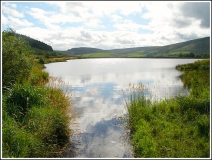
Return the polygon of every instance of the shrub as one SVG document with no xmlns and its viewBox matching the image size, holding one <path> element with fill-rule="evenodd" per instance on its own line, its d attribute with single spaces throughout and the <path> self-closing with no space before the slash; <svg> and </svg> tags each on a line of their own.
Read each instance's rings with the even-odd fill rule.
<svg viewBox="0 0 212 160">
<path fill-rule="evenodd" d="M 30 57 L 29 54 L 33 54 L 33 51 L 26 41 L 24 40 L 20 37 L 16 37 L 15 33 L 14 31 L 10 29 L 11 30 L 3 31 L 2 36 L 2 72 L 5 74 L 2 74 L 2 78 L 3 88 L 6 88 L 11 86 L 17 82 L 23 83 L 22 82 L 29 76 L 32 66 L 33 62 Z"/>
</svg>

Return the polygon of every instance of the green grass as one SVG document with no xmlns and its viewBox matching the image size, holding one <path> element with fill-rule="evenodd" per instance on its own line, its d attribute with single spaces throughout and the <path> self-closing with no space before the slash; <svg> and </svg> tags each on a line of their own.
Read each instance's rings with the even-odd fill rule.
<svg viewBox="0 0 212 160">
<path fill-rule="evenodd" d="M 127 120 L 128 124 L 127 126 L 130 131 L 130 137 L 133 148 L 134 156 L 137 158 L 210 158 L 210 95 L 209 68 L 210 60 L 204 60 L 202 61 L 198 61 L 193 64 L 179 66 L 176 68 L 191 69 L 189 70 L 184 70 L 184 73 L 181 77 L 186 87 L 190 88 L 190 94 L 187 96 L 178 96 L 157 102 L 152 102 L 145 97 L 142 88 L 140 91 L 136 90 L 132 91 L 130 98 L 126 105 L 127 106 L 128 116 Z"/>
<path fill-rule="evenodd" d="M 62 89 L 66 88 L 66 85 L 59 79 L 51 78 L 48 73 L 43 71 L 44 63 L 53 62 L 60 60 L 64 60 L 64 58 L 69 58 L 69 56 L 64 55 L 53 52 L 39 51 L 39 55 L 37 55 L 25 40 L 19 37 L 19 39 L 13 30 L 10 29 L 2 33 L 3 47 L 2 51 L 3 59 L 3 70 L 2 75 L 4 75 L 2 79 L 4 83 L 2 85 L 3 90 L 2 99 L 2 158 L 45 158 L 58 156 L 69 144 L 69 139 L 72 134 L 72 130 L 68 127 L 74 117 L 71 110 L 71 92 Z M 38 59 L 34 58 L 37 56 Z"/>
<path fill-rule="evenodd" d="M 179 54 L 185 55 L 191 53 L 188 51 L 174 51 L 170 52 L 167 54 L 178 57 Z"/>
<path fill-rule="evenodd" d="M 77 57 L 82 58 L 112 58 L 123 57 L 127 57 L 127 55 L 125 54 L 109 53 L 103 52 L 105 53 L 91 53 L 83 54 L 82 56 L 80 55 Z"/>
<path fill-rule="evenodd" d="M 48 73 L 43 71 L 44 65 L 35 61 L 33 61 L 31 69 L 29 70 L 29 74 L 19 81 L 9 86 L 5 87 L 2 97 L 3 98 L 2 103 L 2 157 L 7 158 L 45 158 L 54 157 L 63 152 L 70 143 L 69 139 L 73 131 L 69 127 L 70 124 L 74 117 L 71 110 L 71 91 L 69 92 L 61 89 L 66 88 L 66 84 L 59 79 L 49 77 Z M 9 59 L 7 65 L 10 65 Z"/>
<path fill-rule="evenodd" d="M 51 56 L 47 57 L 43 55 L 36 55 L 35 61 L 40 63 L 41 64 L 53 63 L 58 62 L 66 62 L 68 60 L 72 59 L 76 59 L 79 57 L 75 56 L 64 55 L 66 54 L 63 55 L 63 54 L 59 56 Z"/>
<path fill-rule="evenodd" d="M 29 157 L 33 158 L 44 157 L 54 157 L 59 153 L 63 151 L 64 147 L 69 143 L 69 138 L 72 132 L 69 127 L 70 122 L 72 118 L 70 107 L 70 99 L 69 95 L 65 95 L 61 89 L 57 87 L 52 85 L 44 86 L 33 86 L 30 84 L 16 84 L 11 90 L 4 94 L 4 99 L 2 107 L 3 113 L 3 125 L 2 129 L 3 133 L 3 157 L 17 157 L 25 158 Z"/>
<path fill-rule="evenodd" d="M 83 53 L 82 58 L 94 58 L 98 57 L 99 58 L 106 57 L 104 58 L 108 57 L 106 58 L 110 57 L 114 57 L 116 55 L 113 53 L 87 53 L 89 54 L 84 54 Z"/>
<path fill-rule="evenodd" d="M 137 51 L 139 52 L 129 53 L 122 54 L 120 53 L 110 53 L 106 52 L 100 53 L 90 53 L 79 55 L 78 55 L 74 58 L 78 57 L 79 58 L 118 58 L 116 57 L 125 58 L 142 58 L 149 57 L 147 58 L 154 57 L 152 58 L 157 57 L 162 57 L 160 58 L 165 57 L 176 58 L 180 58 L 179 54 L 181 54 L 181 56 L 185 56 L 189 54 L 190 52 L 185 51 L 179 52 L 171 52 L 167 53 L 165 52 L 157 53 L 145 51 Z M 195 57 L 191 57 L 189 58 L 193 58 Z M 189 57 L 188 55 L 187 58 Z"/>
<path fill-rule="evenodd" d="M 38 64 L 33 66 L 29 77 L 28 78 L 28 83 L 30 83 L 32 85 L 44 85 L 48 82 L 49 78 L 49 73 L 44 71 L 43 70 L 45 66 L 42 64 Z"/>
<path fill-rule="evenodd" d="M 128 57 L 138 57 L 136 58 L 142 57 L 146 57 L 146 54 L 139 52 L 134 52 L 136 53 L 127 54 Z"/>
</svg>

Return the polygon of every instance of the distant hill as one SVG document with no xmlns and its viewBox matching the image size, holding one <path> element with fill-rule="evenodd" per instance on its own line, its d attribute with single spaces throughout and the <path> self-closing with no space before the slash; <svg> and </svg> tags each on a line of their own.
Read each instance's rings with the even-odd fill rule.
<svg viewBox="0 0 212 160">
<path fill-rule="evenodd" d="M 67 53 L 75 55 L 80 54 L 93 53 L 104 52 L 104 50 L 95 48 L 81 47 L 79 48 L 74 48 L 67 50 Z"/>
<path fill-rule="evenodd" d="M 76 55 L 80 55 L 92 53 L 107 53 L 122 54 L 135 55 L 139 57 L 143 56 L 144 57 L 177 57 L 181 54 L 183 55 L 188 54 L 201 55 L 210 53 L 210 37 L 204 37 L 206 38 L 201 38 L 184 42 L 168 45 L 164 46 L 160 46 L 140 47 L 128 48 L 118 49 L 106 50 L 95 48 L 84 47 L 68 49 L 67 51 L 58 51 L 58 52 L 67 54 Z"/>
<path fill-rule="evenodd" d="M 140 51 L 146 51 L 150 49 L 150 48 L 153 49 L 158 48 L 158 46 L 153 46 L 149 47 L 141 47 L 127 48 L 119 49 L 105 50 L 106 52 L 117 53 L 124 54 L 128 54 Z"/>
<path fill-rule="evenodd" d="M 57 52 L 67 54 L 78 55 L 92 53 L 97 53 L 101 52 L 108 53 L 116 53 L 120 54 L 118 53 L 123 54 L 132 53 L 143 50 L 147 50 L 151 48 L 158 48 L 156 47 L 143 47 L 127 48 L 119 49 L 105 50 L 96 48 L 84 47 L 78 47 L 80 48 L 75 48 L 69 49 L 66 51 L 61 51 L 57 50 Z"/>
<path fill-rule="evenodd" d="M 84 47 L 80 47 L 78 48 L 73 48 L 68 50 L 64 52 L 63 51 L 61 52 L 75 55 L 83 54 L 92 53 L 106 52 L 109 53 L 117 53 L 124 54 L 131 53 L 143 50 L 145 50 L 149 49 L 149 47 L 142 47 L 128 48 L 118 49 L 106 50 L 95 48 Z M 152 47 L 151 48 L 155 48 L 153 47 Z"/>
<path fill-rule="evenodd" d="M 163 46 L 156 48 L 150 48 L 148 51 L 152 53 L 161 53 L 178 52 L 185 52 L 185 51 L 194 53 L 195 54 L 202 54 L 209 53 L 210 51 L 210 37 L 204 37 L 206 38 L 202 38 L 188 41 L 174 44 Z"/>
<path fill-rule="evenodd" d="M 23 38 L 28 42 L 30 46 L 36 50 L 51 51 L 53 51 L 52 47 L 49 45 L 45 44 L 45 43 L 35 39 L 31 38 L 27 36 L 16 33 L 16 35 Z"/>
</svg>

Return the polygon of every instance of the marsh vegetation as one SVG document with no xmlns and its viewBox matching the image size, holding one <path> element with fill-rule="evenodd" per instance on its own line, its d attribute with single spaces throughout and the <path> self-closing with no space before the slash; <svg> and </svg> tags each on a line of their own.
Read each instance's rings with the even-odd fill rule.
<svg viewBox="0 0 212 160">
<path fill-rule="evenodd" d="M 189 89 L 189 94 L 186 96 L 180 96 L 180 95 L 160 101 L 152 101 L 145 97 L 144 89 L 137 86 L 132 89 L 132 93 L 130 96 L 130 100 L 126 103 L 128 114 L 128 129 L 130 129 L 130 137 L 133 148 L 134 156 L 138 158 L 200 158 L 206 158 L 210 157 L 210 59 L 195 62 L 190 64 L 178 65 L 176 68 L 184 73 L 179 77 L 183 80 L 184 87 Z M 140 89 L 133 89 L 138 88 Z"/>
</svg>

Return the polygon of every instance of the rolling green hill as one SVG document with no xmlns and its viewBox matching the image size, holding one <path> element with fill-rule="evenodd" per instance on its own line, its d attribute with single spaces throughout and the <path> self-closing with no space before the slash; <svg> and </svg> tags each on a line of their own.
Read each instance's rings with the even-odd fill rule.
<svg viewBox="0 0 212 160">
<path fill-rule="evenodd" d="M 206 38 L 202 38 L 188 41 L 174 44 L 163 46 L 156 48 L 152 49 L 152 48 L 146 51 L 145 53 L 147 54 L 151 54 L 168 53 L 173 55 L 173 53 L 193 53 L 197 55 L 208 54 L 209 54 L 210 50 L 210 37 L 204 37 Z"/>
<path fill-rule="evenodd" d="M 61 55 L 76 56 L 80 58 L 89 58 L 102 57 L 100 58 L 107 57 L 138 57 L 136 58 L 143 57 L 153 57 L 157 58 L 166 57 L 178 58 L 179 57 L 200 58 L 209 58 L 210 56 L 210 37 L 206 37 L 192 40 L 179 43 L 172 44 L 164 46 L 155 46 L 141 47 L 127 48 L 117 49 L 105 50 L 96 48 L 86 47 L 82 47 L 69 49 L 65 51 L 63 51 L 53 50 L 51 46 L 37 40 L 24 35 L 18 34 L 16 33 L 17 36 L 24 38 L 35 51 L 37 55 L 43 55 L 47 57 L 52 56 L 56 57 Z"/>
<path fill-rule="evenodd" d="M 139 47 L 118 49 L 106 50 L 95 48 L 83 47 L 77 48 L 73 48 L 66 51 L 56 51 L 58 52 L 66 54 L 76 55 L 87 58 L 90 57 L 95 57 L 95 55 L 100 55 L 100 54 L 97 53 L 102 53 L 100 57 L 104 57 L 103 53 L 106 53 L 105 54 L 107 58 L 109 54 L 110 56 L 108 57 L 194 57 L 198 58 L 205 57 L 209 57 L 210 49 L 210 37 L 203 37 L 205 38 L 201 38 L 184 42 L 162 46 L 161 46 Z"/>
<path fill-rule="evenodd" d="M 81 47 L 79 48 L 73 48 L 68 50 L 67 53 L 73 54 L 76 55 L 82 54 L 93 53 L 103 52 L 105 50 L 94 48 L 92 48 L 88 47 L 90 48 L 86 47 Z"/>
</svg>

